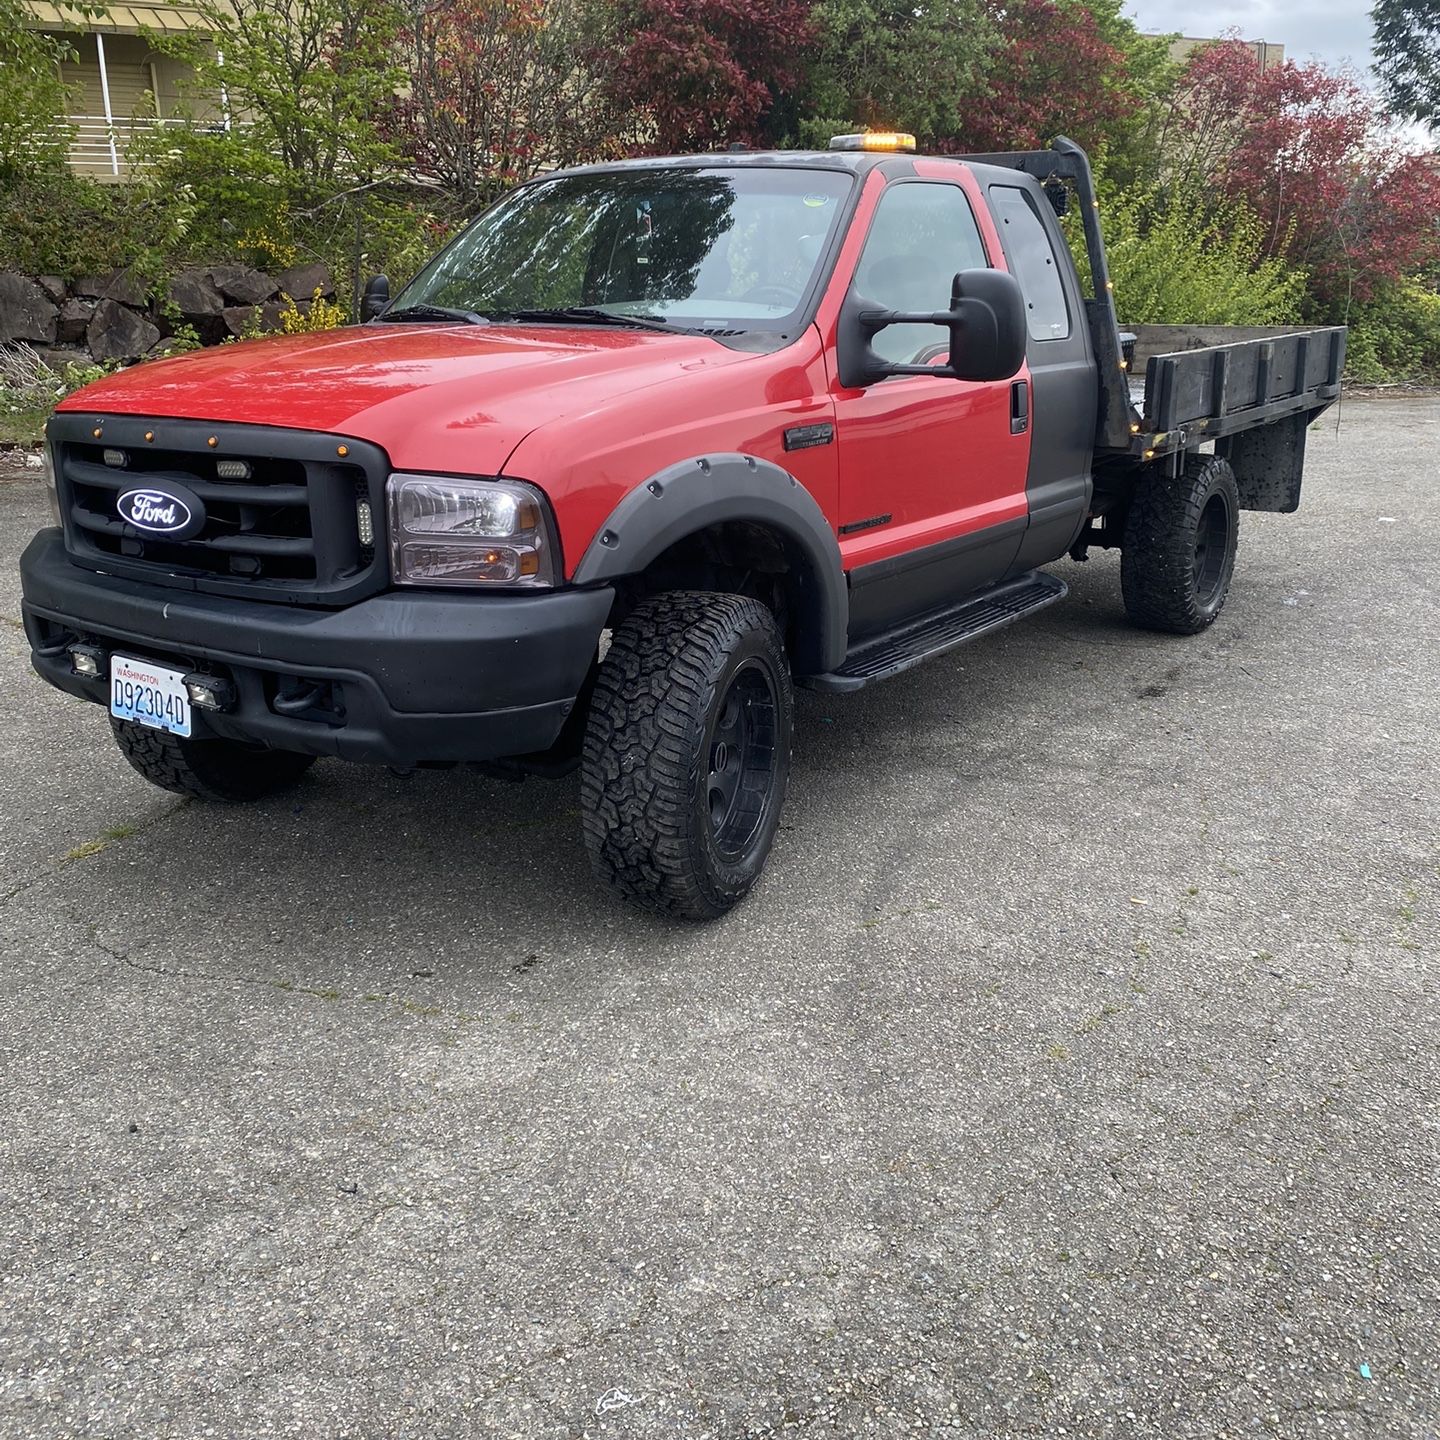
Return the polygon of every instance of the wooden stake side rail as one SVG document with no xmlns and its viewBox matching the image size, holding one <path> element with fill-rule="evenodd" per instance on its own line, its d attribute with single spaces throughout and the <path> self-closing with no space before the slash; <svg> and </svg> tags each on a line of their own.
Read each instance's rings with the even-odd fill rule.
<svg viewBox="0 0 1440 1440">
<path fill-rule="evenodd" d="M 1182 351 L 1152 357 L 1147 365 L 1142 416 L 1131 437 L 1130 454 L 1145 460 L 1184 449 L 1200 442 L 1249 430 L 1301 412 L 1323 410 L 1338 397 L 1345 353 L 1346 327 L 1328 327 L 1260 340 Z"/>
</svg>

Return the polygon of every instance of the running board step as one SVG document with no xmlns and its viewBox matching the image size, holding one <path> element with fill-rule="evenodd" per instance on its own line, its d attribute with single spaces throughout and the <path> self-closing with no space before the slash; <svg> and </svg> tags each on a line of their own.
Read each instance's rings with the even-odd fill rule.
<svg viewBox="0 0 1440 1440">
<path fill-rule="evenodd" d="M 1062 599 L 1068 592 L 1068 585 L 1054 576 L 1036 570 L 974 596 L 954 606 L 906 622 L 895 630 L 865 639 L 851 649 L 842 665 L 835 672 L 805 677 L 798 682 L 809 688 L 829 692 L 847 692 L 892 676 L 989 633 Z"/>
</svg>

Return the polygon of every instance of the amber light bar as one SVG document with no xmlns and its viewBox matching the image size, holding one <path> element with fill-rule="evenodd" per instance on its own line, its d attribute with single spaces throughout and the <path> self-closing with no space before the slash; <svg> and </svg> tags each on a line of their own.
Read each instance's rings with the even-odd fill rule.
<svg viewBox="0 0 1440 1440">
<path fill-rule="evenodd" d="M 835 151 L 915 152 L 916 148 L 915 135 L 903 132 L 874 132 L 840 135 L 831 138 L 828 149 Z"/>
</svg>

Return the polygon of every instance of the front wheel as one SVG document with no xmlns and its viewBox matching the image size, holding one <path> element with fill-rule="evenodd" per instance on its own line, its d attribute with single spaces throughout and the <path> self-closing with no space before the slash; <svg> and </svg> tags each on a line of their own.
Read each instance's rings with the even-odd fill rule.
<svg viewBox="0 0 1440 1440">
<path fill-rule="evenodd" d="M 1235 477 L 1228 462 L 1213 455 L 1198 454 L 1188 457 L 1179 476 L 1172 479 L 1154 467 L 1142 476 L 1132 499 L 1124 533 L 1121 570 L 1123 601 L 1132 621 L 1146 628 L 1184 635 L 1197 634 L 1215 621 L 1224 605 L 1234 569 L 1238 540 L 1239 497 Z"/>
<path fill-rule="evenodd" d="M 312 756 L 267 749 L 221 738 L 182 737 L 111 717 L 112 732 L 119 748 L 133 768 L 153 785 L 180 794 L 210 802 L 237 803 L 256 800 L 294 784 L 315 761 Z"/>
<path fill-rule="evenodd" d="M 700 921 L 719 917 L 745 896 L 759 876 L 777 830 L 789 768 L 793 697 L 783 640 L 773 613 L 749 597 L 701 592 L 672 592 L 646 599 L 615 631 L 597 680 L 587 722 L 582 765 L 582 811 L 587 848 L 595 874 L 626 898 L 669 917 Z"/>
</svg>

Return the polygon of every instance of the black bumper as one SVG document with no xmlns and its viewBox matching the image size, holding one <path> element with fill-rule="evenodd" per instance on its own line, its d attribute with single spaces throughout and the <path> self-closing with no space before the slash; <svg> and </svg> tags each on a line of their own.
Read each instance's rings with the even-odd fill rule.
<svg viewBox="0 0 1440 1440">
<path fill-rule="evenodd" d="M 555 744 L 594 663 L 613 597 L 608 586 L 531 595 L 469 595 L 391 591 L 335 611 L 207 596 L 92 572 L 71 563 L 58 529 L 41 530 L 22 555 L 23 617 L 37 673 L 64 692 L 108 704 L 108 681 L 76 675 L 65 646 L 78 641 L 191 671 L 217 673 L 233 682 L 237 701 L 228 712 L 194 711 L 197 730 L 305 753 L 402 766 L 428 762 L 477 761 L 542 752 Z M 313 705 L 296 706 L 313 693 Z"/>
</svg>

